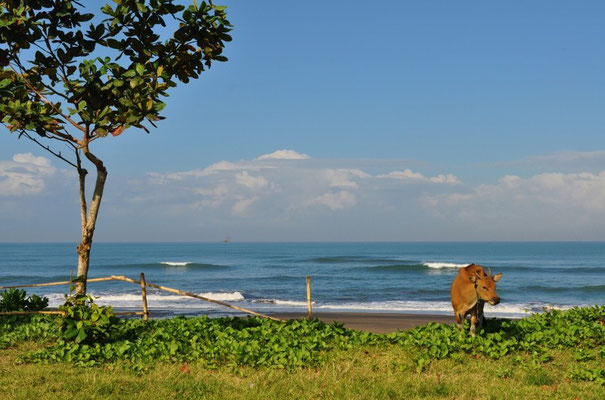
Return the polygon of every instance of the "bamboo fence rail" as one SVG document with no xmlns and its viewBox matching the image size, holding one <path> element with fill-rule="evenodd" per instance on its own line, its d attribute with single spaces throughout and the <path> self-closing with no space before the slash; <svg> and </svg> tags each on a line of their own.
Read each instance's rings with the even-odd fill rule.
<svg viewBox="0 0 605 400">
<path fill-rule="evenodd" d="M 146 281 L 146 286 L 152 287 L 161 290 L 175 294 L 183 295 L 228 307 L 253 315 L 277 321 L 283 322 L 283 320 L 267 315 L 236 306 L 228 303 L 213 299 L 198 295 L 188 292 L 176 289 L 154 284 Z M 140 282 L 133 279 L 122 276 L 112 276 L 114 279 L 137 284 L 140 284 Z"/>
<path fill-rule="evenodd" d="M 44 310 L 46 311 L 16 311 L 4 312 L 0 312 L 0 315 L 21 315 L 36 314 L 57 315 L 62 315 L 65 313 L 62 311 Z"/>
<path fill-rule="evenodd" d="M 249 314 L 281 322 L 285 322 L 284 320 L 243 308 L 221 301 L 209 298 L 181 290 L 154 284 L 146 281 L 142 272 L 138 281 L 124 276 L 118 276 L 114 275 L 107 277 L 87 279 L 87 283 L 93 282 L 112 281 L 123 281 L 140 285 L 143 307 L 143 312 L 137 311 L 115 312 L 116 315 L 142 315 L 145 320 L 148 320 L 149 312 L 147 304 L 146 287 L 150 287 L 175 294 L 183 295 L 227 307 Z M 72 285 L 73 281 L 71 279 L 67 281 L 33 284 L 18 285 L 8 286 L 0 286 L 1 289 L 54 286 L 63 285 Z M 22 311 L 0 312 L 0 315 L 14 315 L 37 314 L 63 314 L 63 311 Z M 310 296 L 310 290 L 308 286 L 308 296 Z"/>
<path fill-rule="evenodd" d="M 0 290 L 5 289 L 15 288 L 38 287 L 54 286 L 63 285 L 69 285 L 77 281 L 73 280 L 69 280 L 71 281 L 51 282 L 47 283 L 31 284 L 20 285 L 8 286 L 0 286 Z M 97 278 L 87 279 L 87 282 L 97 282 L 113 280 L 113 277 L 104 277 L 102 278 Z"/>
</svg>

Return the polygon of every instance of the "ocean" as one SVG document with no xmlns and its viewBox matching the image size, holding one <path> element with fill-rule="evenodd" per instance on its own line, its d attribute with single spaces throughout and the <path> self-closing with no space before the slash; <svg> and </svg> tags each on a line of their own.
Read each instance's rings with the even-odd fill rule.
<svg viewBox="0 0 605 400">
<path fill-rule="evenodd" d="M 449 290 L 458 268 L 473 263 L 491 267 L 493 273 L 503 272 L 503 276 L 497 285 L 498 295 L 503 299 L 499 305 L 485 308 L 486 316 L 520 317 L 551 307 L 566 309 L 575 306 L 605 304 L 605 242 L 480 242 L 332 243 L 94 243 L 89 278 L 120 275 L 138 279 L 140 272 L 145 272 L 146 281 L 191 292 L 260 312 L 306 312 L 306 275 L 311 276 L 313 311 L 349 311 L 452 314 Z M 0 247 L 0 286 L 68 280 L 72 269 L 75 273 L 77 262 L 74 244 L 61 243 L 29 244 L 2 243 Z M 240 314 L 231 309 L 194 299 L 149 289 L 148 301 L 152 317 L 178 314 L 219 316 Z M 141 308 L 140 287 L 124 282 L 89 283 L 89 292 L 97 298 L 96 303 L 121 308 Z M 60 306 L 68 289 L 66 285 L 25 290 L 50 298 L 50 306 Z"/>
</svg>

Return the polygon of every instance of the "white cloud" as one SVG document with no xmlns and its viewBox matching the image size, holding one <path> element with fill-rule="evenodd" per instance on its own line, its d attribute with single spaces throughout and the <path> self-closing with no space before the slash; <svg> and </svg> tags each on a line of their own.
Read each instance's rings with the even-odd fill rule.
<svg viewBox="0 0 605 400">
<path fill-rule="evenodd" d="M 463 180 L 484 179 L 482 184 L 463 184 L 457 176 L 445 171 L 441 174 L 426 173 L 421 163 L 413 164 L 407 161 L 384 163 L 380 160 L 300 159 L 294 163 L 292 158 L 254 158 L 249 160 L 231 161 L 227 160 L 185 171 L 149 174 L 143 179 L 124 180 L 115 175 L 108 183 L 103 209 L 104 223 L 99 231 L 101 240 L 120 238 L 124 240 L 216 240 L 228 235 L 236 240 L 586 240 L 603 240 L 605 236 L 605 168 L 595 170 L 532 172 L 510 169 L 499 172 L 500 178 L 488 178 L 462 164 L 460 171 L 471 171 Z M 30 220 L 46 208 L 37 194 L 44 193 L 44 201 L 58 193 L 58 182 L 68 181 L 75 194 L 78 179 L 63 179 L 63 171 L 54 168 L 48 159 L 20 153 L 8 161 L 0 161 L 1 224 L 14 214 L 13 210 L 27 210 Z M 103 236 L 103 229 L 114 229 L 110 235 Z"/>
<path fill-rule="evenodd" d="M 428 177 L 419 172 L 414 172 L 409 169 L 376 176 L 355 167 L 334 168 L 338 160 L 311 160 L 292 164 L 291 160 L 308 160 L 309 156 L 290 150 L 279 150 L 251 160 L 233 161 L 222 161 L 205 168 L 162 174 L 148 174 L 148 185 L 157 187 L 156 191 L 152 190 L 148 195 L 156 203 L 164 201 L 166 205 L 181 201 L 183 205 L 183 210 L 211 208 L 216 216 L 221 215 L 225 218 L 244 215 L 277 220 L 284 218 L 302 218 L 306 210 L 315 209 L 316 214 L 347 210 L 358 205 L 361 199 L 366 206 L 394 210 L 402 204 L 401 196 L 408 196 L 408 191 L 399 185 L 393 186 L 386 178 L 416 182 L 416 190 L 431 191 L 430 187 L 459 184 L 457 177 L 452 174 L 442 174 Z M 352 160 L 346 160 L 348 166 Z"/>
<path fill-rule="evenodd" d="M 314 159 L 303 162 L 292 162 L 287 159 L 226 161 L 197 169 L 166 174 L 180 176 L 179 180 L 158 180 L 151 176 L 136 194 L 140 198 L 147 197 L 158 214 L 170 212 L 173 217 L 180 215 L 185 226 L 198 221 L 209 226 L 231 226 L 220 231 L 231 234 L 245 228 L 252 232 L 256 229 L 287 233 L 289 228 L 299 231 L 306 227 L 307 236 L 297 238 L 303 240 L 315 237 L 310 232 L 321 226 L 324 231 L 332 231 L 339 238 L 338 232 L 349 231 L 359 224 L 370 226 L 366 239 L 411 240 L 561 240 L 577 238 L 598 238 L 601 232 L 605 233 L 605 201 L 605 172 L 543 173 L 525 177 L 515 174 L 502 175 L 500 179 L 489 184 L 465 185 L 452 173 L 428 174 L 418 168 L 398 168 L 387 174 L 369 174 L 367 161 L 362 169 L 356 168 L 351 160 L 346 160 L 345 168 L 340 168 L 337 160 Z M 130 198 L 124 194 L 126 204 Z M 377 169 L 385 170 L 380 164 Z"/>
<path fill-rule="evenodd" d="M 461 183 L 455 175 L 451 174 L 439 174 L 439 175 L 432 177 L 429 178 L 430 181 L 434 183 L 443 184 L 459 184 Z"/>
<path fill-rule="evenodd" d="M 377 178 L 393 179 L 400 180 L 408 182 L 429 182 L 439 184 L 448 184 L 452 185 L 461 183 L 455 175 L 451 174 L 441 174 L 431 177 L 427 177 L 422 174 L 418 172 L 414 172 L 408 168 L 402 171 L 393 171 L 387 174 L 379 175 L 378 174 Z"/>
<path fill-rule="evenodd" d="M 348 191 L 341 191 L 337 192 L 331 192 L 323 194 L 310 200 L 308 204 L 311 205 L 319 205 L 324 206 L 334 211 L 349 208 L 354 206 L 357 201 L 355 195 Z"/>
<path fill-rule="evenodd" d="M 237 200 L 235 204 L 232 207 L 232 214 L 238 216 L 246 216 L 249 210 L 251 205 L 258 200 L 258 197 L 253 197 L 249 198 L 245 198 Z"/>
<path fill-rule="evenodd" d="M 232 171 L 239 170 L 243 167 L 235 163 L 224 161 L 220 161 L 196 173 L 194 176 L 206 176 L 223 171 Z"/>
<path fill-rule="evenodd" d="M 193 205 L 197 208 L 204 207 L 217 207 L 224 203 L 228 197 L 229 189 L 226 184 L 219 184 L 218 186 L 210 188 L 196 188 L 191 191 L 200 197 L 195 201 Z"/>
<path fill-rule="evenodd" d="M 272 159 L 279 160 L 297 160 L 310 159 L 309 155 L 298 153 L 296 151 L 284 149 L 282 150 L 278 150 L 272 153 L 259 156 L 256 160 L 268 160 Z"/>
<path fill-rule="evenodd" d="M 499 220 L 507 224 L 506 220 L 517 219 L 529 224 L 538 221 L 567 220 L 575 218 L 600 218 L 605 212 L 605 171 L 598 173 L 545 173 L 526 178 L 513 175 L 505 175 L 495 185 L 479 185 L 467 192 L 436 195 L 427 197 L 427 203 L 435 212 L 449 216 L 454 215 L 464 220 L 481 221 L 490 221 Z"/>
<path fill-rule="evenodd" d="M 358 169 L 328 169 L 330 168 L 321 170 L 321 174 L 322 178 L 328 182 L 330 187 L 344 187 L 356 189 L 360 187 L 354 179 L 361 179 L 370 177 L 370 175 Z"/>
<path fill-rule="evenodd" d="M 235 174 L 236 182 L 241 185 L 242 185 L 251 189 L 261 189 L 269 186 L 269 182 L 262 176 L 253 176 L 249 175 L 248 171 L 244 171 L 240 173 Z"/>
<path fill-rule="evenodd" d="M 238 171 L 247 167 L 239 164 L 226 161 L 220 161 L 206 168 L 174 173 L 161 173 L 151 172 L 146 175 L 157 184 L 165 184 L 171 181 L 182 181 L 188 178 L 200 178 L 226 171 Z"/>
<path fill-rule="evenodd" d="M 20 154 L 15 154 L 12 161 L 0 161 L 0 196 L 20 196 L 38 194 L 44 190 L 45 186 L 45 179 L 56 173 L 56 168 L 52 166 L 51 161 L 44 157 L 37 157 L 30 153 L 22 153 Z"/>
</svg>

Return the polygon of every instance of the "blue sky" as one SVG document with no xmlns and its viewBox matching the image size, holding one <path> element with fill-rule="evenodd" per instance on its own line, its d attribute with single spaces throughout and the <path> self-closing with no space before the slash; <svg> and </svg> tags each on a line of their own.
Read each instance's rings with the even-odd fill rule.
<svg viewBox="0 0 605 400">
<path fill-rule="evenodd" d="M 227 47 L 229 62 L 215 65 L 199 80 L 172 91 L 166 110 L 167 119 L 149 135 L 132 129 L 119 137 L 94 143 L 111 172 L 97 232 L 98 240 L 219 240 L 228 235 L 234 240 L 605 240 L 602 202 L 605 198 L 605 100 L 604 3 L 596 1 L 470 2 L 304 2 L 224 0 L 234 27 L 233 40 Z M 5 131 L 0 136 L 0 224 L 0 240 L 78 240 L 77 183 L 63 165 L 27 141 L 18 141 Z"/>
</svg>

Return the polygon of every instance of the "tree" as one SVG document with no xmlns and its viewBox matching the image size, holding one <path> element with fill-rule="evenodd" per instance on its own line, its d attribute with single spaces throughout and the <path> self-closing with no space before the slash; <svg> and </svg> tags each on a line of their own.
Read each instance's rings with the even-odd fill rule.
<svg viewBox="0 0 605 400">
<path fill-rule="evenodd" d="M 77 249 L 78 261 L 76 290 L 79 295 L 85 293 L 93 236 L 108 171 L 102 160 L 90 150 L 92 142 L 110 136 L 116 137 L 132 126 L 149 133 L 148 125 L 162 119 L 161 112 L 168 89 L 196 78 L 215 61 L 227 61 L 222 54 L 224 43 L 231 40 L 229 33 L 231 26 L 226 18 L 225 7 L 202 1 L 199 6 L 195 0 L 188 8 L 177 4 L 172 0 L 115 0 L 92 13 L 79 1 L 57 0 L 0 1 L 0 121 L 12 132 L 31 140 L 76 169 L 79 180 L 80 214 L 82 237 Z M 96 171 L 96 180 L 90 202 L 86 190 L 87 171 L 84 161 L 90 162 Z M 48 144 L 67 146 L 69 153 L 65 154 Z"/>
</svg>

